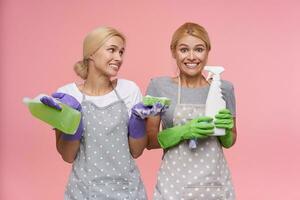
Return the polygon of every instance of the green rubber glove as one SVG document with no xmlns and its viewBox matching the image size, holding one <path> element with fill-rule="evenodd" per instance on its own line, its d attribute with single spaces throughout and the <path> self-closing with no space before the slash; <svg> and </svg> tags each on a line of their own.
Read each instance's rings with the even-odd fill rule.
<svg viewBox="0 0 300 200">
<path fill-rule="evenodd" d="M 175 146 L 183 140 L 194 139 L 205 138 L 212 134 L 214 130 L 214 126 L 212 122 L 213 119 L 209 117 L 204 116 L 197 118 L 190 121 L 183 125 L 174 126 L 174 127 L 166 129 L 158 133 L 158 141 L 161 147 L 165 149 L 168 148 Z"/>
<path fill-rule="evenodd" d="M 225 130 L 225 135 L 223 136 L 218 136 L 219 140 L 223 147 L 228 148 L 232 146 L 233 144 L 233 134 L 232 130 L 234 126 L 234 122 L 233 117 L 231 113 L 228 109 L 222 109 L 224 110 L 220 110 L 218 114 L 215 117 L 214 123 L 217 128 L 224 128 Z"/>
</svg>

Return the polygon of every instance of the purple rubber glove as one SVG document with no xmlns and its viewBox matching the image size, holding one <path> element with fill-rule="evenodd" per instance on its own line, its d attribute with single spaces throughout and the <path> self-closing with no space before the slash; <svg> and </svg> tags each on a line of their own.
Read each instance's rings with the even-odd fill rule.
<svg viewBox="0 0 300 200">
<path fill-rule="evenodd" d="M 160 103 L 159 102 L 154 104 L 153 106 L 146 106 L 141 102 L 137 104 L 132 108 L 132 113 L 141 118 L 142 119 L 144 119 L 150 116 L 155 116 L 164 113 L 168 108 L 168 106 L 164 106 Z"/>
<path fill-rule="evenodd" d="M 136 139 L 144 137 L 146 131 L 145 130 L 146 125 L 145 124 L 145 120 L 136 115 L 132 113 L 129 120 L 128 128 L 129 136 Z"/>
<path fill-rule="evenodd" d="M 41 97 L 40 101 L 44 104 L 48 106 L 58 110 L 62 110 L 61 106 L 56 102 L 55 102 L 53 98 L 46 96 L 42 96 L 44 97 Z"/>
<path fill-rule="evenodd" d="M 40 100 L 42 103 L 55 109 L 60 110 L 62 109 L 58 103 L 54 101 L 53 97 L 54 98 L 60 102 L 69 106 L 76 110 L 81 111 L 82 110 L 81 105 L 73 96 L 63 93 L 56 93 L 52 94 L 52 97 L 45 96 L 40 99 Z M 81 120 L 77 129 L 77 130 L 74 135 L 64 134 L 63 132 L 62 139 L 65 140 L 80 140 L 83 134 L 83 127 L 82 118 Z"/>
<path fill-rule="evenodd" d="M 168 107 L 169 106 L 163 106 L 162 104 L 158 103 L 157 103 L 152 106 L 146 106 L 141 102 L 137 104 L 131 109 L 132 113 L 130 117 L 128 126 L 129 136 L 136 139 L 144 136 L 146 131 L 145 130 L 145 121 L 144 119 L 150 116 L 153 116 L 158 115 L 164 112 L 165 112 Z"/>
<path fill-rule="evenodd" d="M 153 112 L 150 114 L 153 116 L 159 115 L 164 113 L 169 107 L 168 105 L 162 105 L 162 104 L 158 102 L 159 103 L 155 103 L 152 108 Z"/>
</svg>

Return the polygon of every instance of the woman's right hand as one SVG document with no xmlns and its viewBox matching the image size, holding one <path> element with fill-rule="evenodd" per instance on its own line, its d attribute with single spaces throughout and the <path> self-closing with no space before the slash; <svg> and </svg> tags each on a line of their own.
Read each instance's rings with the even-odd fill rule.
<svg viewBox="0 0 300 200">
<path fill-rule="evenodd" d="M 162 148 L 169 148 L 176 145 L 182 141 L 184 140 L 193 139 L 202 139 L 207 137 L 214 133 L 214 124 L 212 123 L 213 119 L 210 117 L 205 116 L 201 116 L 186 123 L 187 124 L 175 126 L 171 128 L 166 129 L 162 131 L 158 134 L 158 139 L 159 143 Z"/>
<path fill-rule="evenodd" d="M 81 105 L 77 100 L 77 99 L 72 96 L 65 93 L 57 93 L 59 92 L 52 94 L 52 97 L 45 96 L 40 99 L 41 102 L 46 105 L 58 110 L 59 110 L 63 109 L 61 107 L 55 100 L 57 100 L 62 103 L 67 105 L 81 112 L 82 108 L 81 109 Z M 78 128 L 74 135 L 72 135 L 66 134 L 62 132 L 62 139 L 65 140 L 80 140 L 83 134 L 83 128 L 82 117 L 81 119 Z"/>
<path fill-rule="evenodd" d="M 72 96 L 65 93 L 61 93 L 57 92 L 55 93 L 53 93 L 52 96 L 53 98 L 46 96 L 45 96 L 40 99 L 42 103 L 46 105 L 54 108 L 58 110 L 60 110 L 62 109 L 57 102 L 54 101 L 54 99 L 58 100 L 58 101 L 71 107 L 76 110 L 81 111 L 81 105 L 77 100 L 77 99 Z"/>
<path fill-rule="evenodd" d="M 188 122 L 182 126 L 183 131 L 183 135 L 182 138 L 185 139 L 198 139 L 205 138 L 213 134 L 215 125 L 212 123 L 213 119 L 213 118 L 206 116 L 202 116 Z"/>
<path fill-rule="evenodd" d="M 162 105 L 162 104 L 158 102 L 150 106 L 147 106 L 142 103 L 144 102 L 141 102 L 132 107 L 132 112 L 133 114 L 142 119 L 144 119 L 150 116 L 155 116 L 164 113 L 168 108 L 168 106 L 166 105 Z"/>
</svg>

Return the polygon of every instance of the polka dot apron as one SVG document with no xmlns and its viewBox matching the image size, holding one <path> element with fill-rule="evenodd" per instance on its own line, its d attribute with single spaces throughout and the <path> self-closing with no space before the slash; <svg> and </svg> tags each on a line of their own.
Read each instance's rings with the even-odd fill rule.
<svg viewBox="0 0 300 200">
<path fill-rule="evenodd" d="M 196 141 L 198 146 L 194 149 L 190 149 L 189 146 L 188 141 L 182 141 L 179 145 L 165 151 L 160 169 L 158 173 L 157 183 L 155 188 L 154 195 L 154 200 L 234 200 L 235 196 L 229 170 L 223 154 L 222 148 L 219 143 L 217 137 L 210 137 Z M 181 92 L 181 85 L 179 79 L 177 104 L 174 111 L 173 122 L 174 126 L 183 124 L 197 117 L 204 115 L 205 109 L 205 104 L 181 104 L 180 100 Z"/>
<path fill-rule="evenodd" d="M 140 178 L 140 174 L 130 153 L 128 142 L 128 126 L 127 128 L 128 118 L 127 109 L 124 102 L 120 97 L 116 90 L 114 90 L 119 100 L 105 107 L 98 107 L 93 103 L 85 99 L 85 95 L 83 95 L 82 107 L 84 130 L 84 134 L 80 144 L 80 148 L 73 166 L 66 189 L 65 196 L 65 200 L 92 200 L 96 199 L 115 200 L 142 200 L 147 199 L 143 183 Z"/>
</svg>

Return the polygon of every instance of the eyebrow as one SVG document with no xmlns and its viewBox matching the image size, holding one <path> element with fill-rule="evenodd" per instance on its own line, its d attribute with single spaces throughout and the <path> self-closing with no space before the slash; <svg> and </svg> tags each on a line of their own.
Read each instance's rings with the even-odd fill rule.
<svg viewBox="0 0 300 200">
<path fill-rule="evenodd" d="M 106 47 L 110 47 L 119 48 L 117 45 L 109 45 Z"/>
<path fill-rule="evenodd" d="M 116 45 L 109 45 L 105 48 L 115 47 L 114 48 L 118 49 L 120 48 Z M 125 47 L 122 47 L 119 49 L 124 51 L 125 49 Z"/>
<path fill-rule="evenodd" d="M 195 45 L 196 47 L 201 46 L 201 47 L 205 47 L 206 46 L 202 44 L 199 44 Z M 182 43 L 184 44 L 180 44 L 179 47 L 182 46 L 189 46 L 189 45 Z"/>
</svg>

